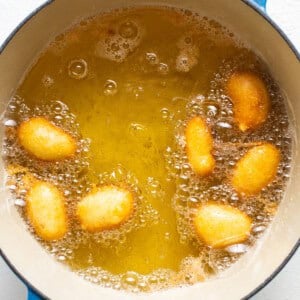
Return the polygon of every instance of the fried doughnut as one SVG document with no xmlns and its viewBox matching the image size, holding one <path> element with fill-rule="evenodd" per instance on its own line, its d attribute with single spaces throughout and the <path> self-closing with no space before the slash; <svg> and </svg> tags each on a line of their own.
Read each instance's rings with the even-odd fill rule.
<svg viewBox="0 0 300 300">
<path fill-rule="evenodd" d="M 233 244 L 245 241 L 249 237 L 251 226 L 251 219 L 244 213 L 238 209 L 228 205 L 209 203 L 198 207 L 198 208 L 194 218 L 194 223 L 197 235 L 209 246 L 216 248 L 221 248 Z"/>
<path fill-rule="evenodd" d="M 49 241 L 56 240 L 62 238 L 65 234 L 67 230 L 67 221 L 66 212 L 64 204 L 64 198 L 60 191 L 57 188 L 57 187 L 50 183 L 37 180 L 31 187 L 28 192 L 26 196 L 26 213 L 30 223 L 33 227 L 37 235 L 43 239 Z"/>
<path fill-rule="evenodd" d="M 21 123 L 18 129 L 18 138 L 20 143 L 24 148 L 24 149 L 37 158 L 42 160 L 49 161 L 55 161 L 60 160 L 71 157 L 75 154 L 76 148 L 76 142 L 72 136 L 64 131 L 63 130 L 46 119 L 42 117 L 34 117 Z"/>
<path fill-rule="evenodd" d="M 239 193 L 243 193 L 249 195 L 257 194 L 258 193 L 273 180 L 277 172 L 277 170 L 280 160 L 280 153 L 278 149 L 273 145 L 269 143 L 265 143 L 261 145 L 251 148 L 237 163 L 234 169 L 232 178 L 231 183 L 235 190 Z"/>
<path fill-rule="evenodd" d="M 83 229 L 92 232 L 102 231 L 108 229 L 119 226 L 127 220 L 133 212 L 134 204 L 133 196 L 131 192 L 124 188 L 112 185 L 108 185 L 97 188 L 82 199 L 77 206 L 77 215 Z"/>
<path fill-rule="evenodd" d="M 186 141 L 186 147 L 188 159 L 192 169 L 196 173 L 201 176 L 205 176 L 211 174 L 215 166 L 215 159 L 211 153 L 213 149 L 213 140 L 209 129 L 207 125 L 204 120 L 200 117 L 195 117 L 188 122 L 185 133 Z"/>
<path fill-rule="evenodd" d="M 226 86 L 226 90 L 232 101 L 234 106 L 234 118 L 240 130 L 244 132 L 245 131 L 256 128 L 264 122 L 267 118 L 270 108 L 270 100 L 268 92 L 265 84 L 261 78 L 254 74 L 250 72 L 235 72 L 229 79 Z"/>
</svg>

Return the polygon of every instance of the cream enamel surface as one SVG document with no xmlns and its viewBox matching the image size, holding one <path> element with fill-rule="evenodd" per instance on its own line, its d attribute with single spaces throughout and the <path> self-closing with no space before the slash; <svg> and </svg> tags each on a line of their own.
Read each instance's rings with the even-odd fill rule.
<svg viewBox="0 0 300 300">
<path fill-rule="evenodd" d="M 36 287 L 52 299 L 85 299 L 88 294 L 90 299 L 101 299 L 105 300 L 124 299 L 188 299 L 238 299 L 246 295 L 266 279 L 280 264 L 288 254 L 300 236 L 300 220 L 299 216 L 300 206 L 300 188 L 299 184 L 300 176 L 300 154 L 294 150 L 294 167 L 286 196 L 274 221 L 262 241 L 236 264 L 222 275 L 219 279 L 202 283 L 186 288 L 177 288 L 148 295 L 131 295 L 107 289 L 88 283 L 69 271 L 63 266 L 53 260 L 24 228 L 23 223 L 14 208 L 5 191 L 1 190 L 1 199 L 8 199 L 0 202 L 0 247 L 17 269 Z M 300 119 L 300 104 L 297 100 L 300 94 L 300 87 L 297 83 L 300 71 L 300 65 L 295 56 L 284 42 L 277 32 L 256 13 L 241 2 L 217 1 L 198 1 L 186 0 L 184 6 L 195 11 L 200 9 L 209 16 L 218 19 L 249 42 L 269 64 L 272 73 L 286 94 L 296 118 Z M 0 73 L 6 75 L 0 79 L 0 99 L 8 99 L 28 65 L 49 39 L 49 36 L 54 36 L 61 31 L 77 18 L 105 9 L 124 5 L 124 1 L 116 0 L 111 2 L 90 0 L 85 1 L 75 0 L 67 11 L 63 8 L 68 0 L 56 1 L 46 8 L 22 28 L 0 56 Z M 180 0 L 158 1 L 130 1 L 125 4 L 167 4 L 181 7 L 184 3 Z M 300 135 L 299 126 L 295 124 L 298 139 Z M 5 105 L 4 101 L 1 105 L 1 113 Z M 22 56 L 18 50 L 22 48 Z M 22 252 L 18 246 L 22 244 Z M 270 248 L 275 250 L 270 254 Z M 4 179 L 3 167 L 2 178 Z M 26 257 L 34 259 L 24 259 Z"/>
</svg>

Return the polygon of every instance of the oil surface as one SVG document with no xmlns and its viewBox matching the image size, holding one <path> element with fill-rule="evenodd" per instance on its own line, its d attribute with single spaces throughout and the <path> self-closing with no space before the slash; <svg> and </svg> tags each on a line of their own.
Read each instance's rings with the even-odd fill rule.
<svg viewBox="0 0 300 300">
<path fill-rule="evenodd" d="M 37 177 L 55 183 L 66 195 L 71 230 L 63 240 L 50 243 L 41 242 L 53 255 L 89 280 L 108 286 L 136 291 L 146 291 L 174 285 L 197 282 L 227 267 L 251 246 L 270 221 L 282 196 L 285 182 L 289 172 L 291 140 L 289 132 L 289 125 L 282 97 L 262 61 L 252 52 L 235 39 L 234 35 L 215 21 L 200 17 L 188 11 L 180 11 L 163 8 L 145 8 L 124 10 L 97 16 L 80 22 L 56 38 L 40 56 L 19 87 L 7 110 L 5 123 L 7 130 L 4 152 L 7 165 L 18 164 L 26 168 Z M 125 184 L 134 193 L 137 203 L 137 208 L 131 220 L 121 228 L 97 234 L 88 234 L 82 231 L 74 215 L 74 205 L 95 185 L 112 182 Z M 209 200 L 230 204 L 239 208 L 252 217 L 254 223 L 251 236 L 247 242 L 229 247 L 223 250 L 212 250 L 196 238 L 191 222 L 195 206 Z M 259 74 L 267 82 L 272 104 L 272 109 L 267 121 L 260 129 L 250 133 L 240 133 L 233 121 L 232 103 L 223 90 L 224 82 L 235 69 L 247 69 Z M 59 163 L 39 162 L 25 153 L 16 142 L 16 127 L 23 120 L 36 115 L 45 116 L 74 136 L 80 145 L 76 157 Z M 279 147 L 283 158 L 275 181 L 257 196 L 243 199 L 234 192 L 228 183 L 228 178 L 235 163 L 254 142 L 270 141 Z M 184 128 L 188 119 L 196 115 L 202 115 L 207 121 L 212 130 L 216 145 L 214 154 L 217 161 L 216 171 L 206 179 L 196 177 L 189 167 L 185 153 Z M 12 180 L 11 188 L 16 194 L 16 203 L 22 212 L 26 190 L 22 192 L 22 171 L 13 173 L 17 181 Z"/>
</svg>

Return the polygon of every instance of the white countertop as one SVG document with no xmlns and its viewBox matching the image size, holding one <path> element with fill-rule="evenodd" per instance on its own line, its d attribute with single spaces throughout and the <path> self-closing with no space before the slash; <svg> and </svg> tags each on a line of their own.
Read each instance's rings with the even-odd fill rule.
<svg viewBox="0 0 300 300">
<path fill-rule="evenodd" d="M 287 265 L 275 279 L 256 295 L 251 300 L 296 300 L 300 299 L 300 248 Z M 267 9 L 268 13 L 282 28 L 300 51 L 300 0 L 268 0 Z M 42 0 L 0 0 L 0 42 L 2 42 L 22 19 L 36 7 L 46 1 Z M 25 300 L 27 296 L 27 290 L 23 283 L 14 275 L 0 257 L 0 300 Z"/>
</svg>

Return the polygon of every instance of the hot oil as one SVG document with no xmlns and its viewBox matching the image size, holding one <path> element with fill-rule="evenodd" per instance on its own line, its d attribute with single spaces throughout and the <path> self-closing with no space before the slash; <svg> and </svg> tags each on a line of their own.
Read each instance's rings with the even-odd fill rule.
<svg viewBox="0 0 300 300">
<path fill-rule="evenodd" d="M 270 221 L 282 196 L 285 181 L 289 172 L 291 142 L 287 117 L 281 95 L 264 65 L 255 54 L 241 45 L 230 32 L 216 22 L 188 12 L 162 8 L 126 9 L 82 21 L 57 37 L 41 55 L 18 89 L 8 108 L 5 152 L 7 164 L 17 163 L 25 167 L 37 177 L 52 182 L 64 191 L 67 202 L 70 225 L 70 232 L 63 240 L 51 243 L 41 242 L 56 258 L 64 262 L 87 279 L 107 286 L 135 291 L 147 291 L 175 285 L 200 281 L 230 265 L 251 246 Z M 134 193 L 136 204 L 135 212 L 129 222 L 119 228 L 96 234 L 89 234 L 82 231 L 74 215 L 74 206 L 93 186 L 109 183 L 123 184 Z M 191 221 L 196 206 L 209 200 L 231 204 L 246 212 L 254 221 L 252 235 L 246 243 L 231 246 L 223 250 L 212 250 L 196 238 Z M 232 104 L 222 89 L 228 77 L 236 69 L 250 69 L 264 78 L 267 83 L 272 102 L 272 110 L 266 123 L 258 130 L 252 133 L 240 133 L 233 122 Z M 42 163 L 27 155 L 15 142 L 15 128 L 21 121 L 35 115 L 44 115 L 73 135 L 79 142 L 80 146 L 76 157 L 61 163 Z M 276 180 L 256 197 L 249 197 L 246 202 L 231 189 L 228 179 L 235 163 L 252 144 L 262 140 L 272 142 L 280 148 L 283 157 Z M 212 130 L 215 142 L 216 172 L 207 178 L 200 178 L 194 175 L 188 164 L 185 152 L 184 128 L 188 119 L 196 115 L 204 116 Z M 24 206 L 24 193 L 17 193 L 16 205 Z M 18 183 L 22 182 L 22 171 L 19 175 Z"/>
</svg>

